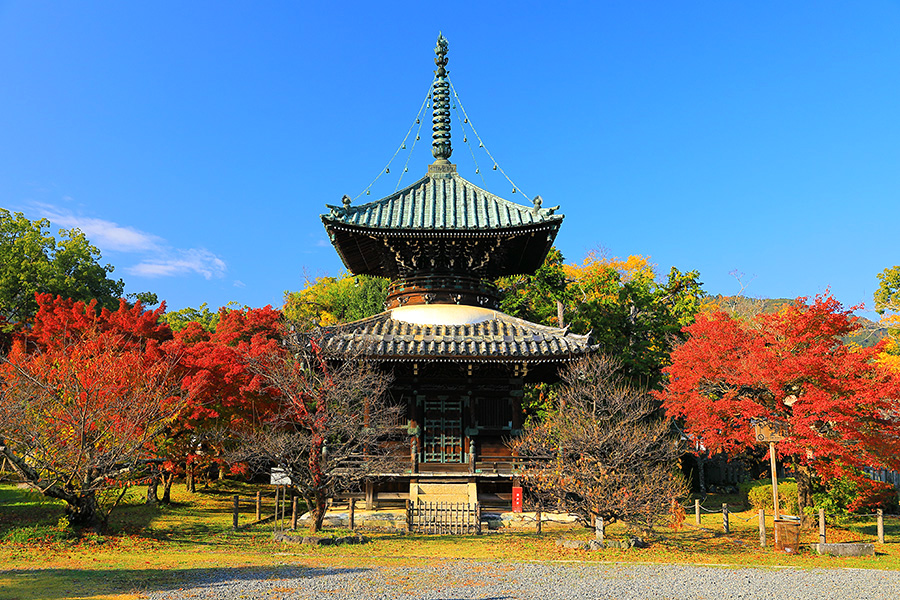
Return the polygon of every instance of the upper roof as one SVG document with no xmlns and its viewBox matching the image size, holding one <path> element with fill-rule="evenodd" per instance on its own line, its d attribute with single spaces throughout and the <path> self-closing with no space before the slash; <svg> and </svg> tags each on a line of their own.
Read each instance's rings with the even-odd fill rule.
<svg viewBox="0 0 900 600">
<path fill-rule="evenodd" d="M 448 173 L 436 173 L 429 169 L 429 174 L 408 187 L 382 199 L 355 207 L 346 202 L 344 206 L 326 205 L 331 211 L 321 216 L 326 225 L 345 225 L 368 229 L 408 231 L 422 230 L 433 232 L 494 231 L 501 229 L 532 228 L 537 225 L 550 225 L 557 229 L 565 216 L 554 213 L 559 207 L 541 208 L 541 197 L 536 198 L 533 206 L 524 206 L 491 194 L 459 176 L 454 165 L 445 165 L 454 168 Z"/>
</svg>

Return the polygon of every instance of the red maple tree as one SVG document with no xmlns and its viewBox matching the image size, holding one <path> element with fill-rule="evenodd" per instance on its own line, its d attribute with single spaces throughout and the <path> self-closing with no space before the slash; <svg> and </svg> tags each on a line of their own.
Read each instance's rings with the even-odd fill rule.
<svg viewBox="0 0 900 600">
<path fill-rule="evenodd" d="M 214 465 L 224 466 L 223 454 L 230 445 L 262 422 L 273 406 L 273 401 L 254 384 L 254 375 L 248 367 L 247 357 L 278 344 L 281 334 L 281 313 L 269 306 L 259 309 L 221 310 L 216 328 L 210 333 L 194 322 L 175 333 L 175 339 L 167 345 L 167 352 L 181 356 L 180 364 L 184 374 L 183 388 L 189 400 L 160 452 L 168 459 L 165 464 L 163 501 L 167 501 L 175 474 L 185 472 L 188 489 L 194 489 L 196 473 Z"/>
<path fill-rule="evenodd" d="M 39 309 L 32 328 L 18 332 L 8 356 L 0 363 L 0 450 L 29 485 L 46 495 L 66 501 L 69 521 L 74 525 L 104 526 L 111 510 L 153 457 L 155 445 L 180 411 L 182 402 L 176 357 L 166 353 L 159 342 L 171 336 L 167 328 L 156 325 L 158 313 L 122 303 L 117 311 L 97 311 L 95 305 L 38 295 Z"/>
<path fill-rule="evenodd" d="M 798 481 L 800 507 L 810 506 L 810 477 L 816 475 L 826 480 L 838 476 L 859 477 L 863 466 L 900 468 L 900 378 L 875 360 L 881 347 L 857 348 L 846 345 L 842 339 L 860 326 L 855 317 L 831 296 L 821 295 L 809 303 L 801 297 L 774 314 L 761 314 L 745 322 L 721 312 L 699 315 L 695 323 L 683 329 L 689 339 L 672 353 L 672 364 L 665 369 L 669 383 L 658 395 L 669 415 L 683 422 L 686 432 L 701 441 L 709 451 L 735 455 L 756 445 L 752 424 L 755 419 L 785 422 L 790 436 L 777 444 L 778 455 L 791 459 Z"/>
</svg>

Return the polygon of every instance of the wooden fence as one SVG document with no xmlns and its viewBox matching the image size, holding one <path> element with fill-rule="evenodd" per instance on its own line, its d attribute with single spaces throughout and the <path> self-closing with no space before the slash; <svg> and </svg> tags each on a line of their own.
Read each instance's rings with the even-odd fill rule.
<svg viewBox="0 0 900 600">
<path fill-rule="evenodd" d="M 408 528 L 411 533 L 432 534 L 481 534 L 481 507 L 479 503 L 474 504 L 446 502 L 420 502 L 414 503 L 407 501 L 407 518 Z"/>
</svg>

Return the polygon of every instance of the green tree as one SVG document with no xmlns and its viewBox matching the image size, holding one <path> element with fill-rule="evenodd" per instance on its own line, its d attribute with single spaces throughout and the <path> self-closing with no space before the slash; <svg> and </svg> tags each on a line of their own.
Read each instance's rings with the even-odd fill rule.
<svg viewBox="0 0 900 600">
<path fill-rule="evenodd" d="M 86 302 L 97 299 L 98 306 L 115 310 L 124 288 L 123 280 L 112 280 L 107 276 L 115 269 L 110 265 L 99 265 L 100 253 L 78 229 L 60 229 L 58 240 L 48 233 L 50 222 L 45 219 L 30 221 L 21 213 L 16 213 L 0 208 L 0 317 L 11 323 L 29 321 L 38 309 L 35 293 L 47 293 Z"/>
<path fill-rule="evenodd" d="M 662 368 L 669 364 L 669 355 L 675 342 L 681 338 L 681 329 L 692 322 L 700 307 L 700 301 L 703 295 L 698 271 L 682 272 L 673 267 L 665 279 L 660 279 L 647 259 L 641 256 L 631 256 L 624 260 L 604 258 L 590 253 L 581 264 L 565 264 L 562 254 L 553 247 L 548 254 L 544 264 L 534 275 L 503 278 L 497 282 L 502 294 L 501 309 L 509 314 L 548 325 L 567 325 L 577 333 L 590 333 L 605 353 L 618 357 L 623 363 L 623 371 L 633 382 L 652 387 L 660 386 Z"/>
<path fill-rule="evenodd" d="M 203 330 L 208 333 L 215 332 L 221 316 L 221 312 L 214 312 L 210 311 L 206 303 L 202 303 L 198 308 L 188 307 L 175 311 L 164 313 L 159 320 L 169 325 L 173 332 L 178 332 L 186 328 L 189 324 L 194 322 L 198 323 Z"/>
<path fill-rule="evenodd" d="M 302 330 L 309 330 L 317 327 L 349 322 L 374 315 L 384 310 L 384 303 L 387 297 L 389 283 L 388 279 L 366 276 L 355 276 L 344 274 L 340 277 L 321 277 L 312 282 L 307 281 L 307 285 L 298 292 L 285 292 L 285 299 L 283 311 L 284 316 Z"/>
</svg>

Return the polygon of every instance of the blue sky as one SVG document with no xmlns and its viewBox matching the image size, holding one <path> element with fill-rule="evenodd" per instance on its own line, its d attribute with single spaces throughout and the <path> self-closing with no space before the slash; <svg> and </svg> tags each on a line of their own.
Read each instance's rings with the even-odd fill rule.
<svg viewBox="0 0 900 600">
<path fill-rule="evenodd" d="M 29 2 L 0 3 L 0 206 L 85 231 L 126 284 L 126 292 L 153 290 L 173 309 L 201 304 L 281 305 L 283 291 L 300 289 L 306 278 L 342 271 L 318 218 L 325 204 L 360 195 L 383 169 L 409 130 L 431 82 L 435 40 L 440 29 L 450 42 L 450 76 L 463 106 L 491 154 L 521 191 L 515 194 L 476 143 L 472 145 L 481 173 L 476 170 L 455 114 L 453 159 L 463 176 L 501 196 L 526 203 L 537 194 L 567 216 L 556 243 L 571 262 L 598 248 L 613 256 L 649 255 L 660 271 L 699 269 L 707 292 L 770 297 L 809 296 L 829 290 L 847 306 L 872 300 L 878 271 L 898 263 L 900 165 L 900 2 L 886 2 L 376 2 Z M 431 160 L 427 127 L 411 155 L 402 150 L 360 203 L 394 192 L 407 157 L 409 167 L 401 186 L 420 178 Z"/>
</svg>

